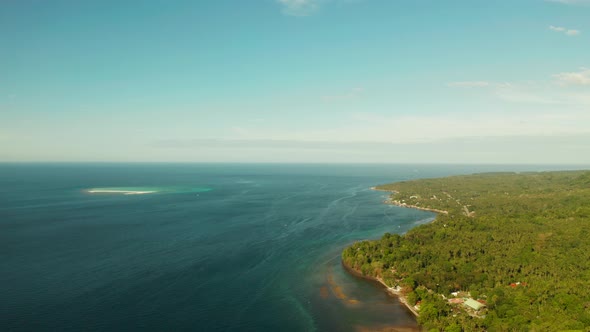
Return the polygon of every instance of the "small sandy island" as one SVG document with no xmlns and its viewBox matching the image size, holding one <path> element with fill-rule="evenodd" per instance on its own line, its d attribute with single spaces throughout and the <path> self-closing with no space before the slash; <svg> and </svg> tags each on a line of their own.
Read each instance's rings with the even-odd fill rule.
<svg viewBox="0 0 590 332">
<path fill-rule="evenodd" d="M 97 193 L 101 193 L 118 194 L 129 195 L 135 195 L 150 194 L 158 192 L 156 191 L 142 191 L 128 190 L 108 189 L 91 189 L 86 192 L 94 194 Z"/>
</svg>

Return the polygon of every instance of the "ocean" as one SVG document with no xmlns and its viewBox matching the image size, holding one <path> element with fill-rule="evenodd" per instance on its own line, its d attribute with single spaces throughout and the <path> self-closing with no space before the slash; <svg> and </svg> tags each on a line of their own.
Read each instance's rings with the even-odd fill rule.
<svg viewBox="0 0 590 332">
<path fill-rule="evenodd" d="M 358 240 L 379 238 L 384 232 L 401 233 L 435 218 L 433 213 L 382 204 L 387 193 L 369 190 L 374 185 L 403 180 L 490 171 L 564 169 L 557 166 L 341 165 L 229 164 L 18 164 L 4 163 L 0 168 L 0 331 L 11 331 L 364 331 L 396 328 L 401 331 L 419 330 L 415 319 L 395 298 L 388 296 L 381 286 L 349 275 L 340 264 L 340 252 L 347 245 Z"/>
</svg>

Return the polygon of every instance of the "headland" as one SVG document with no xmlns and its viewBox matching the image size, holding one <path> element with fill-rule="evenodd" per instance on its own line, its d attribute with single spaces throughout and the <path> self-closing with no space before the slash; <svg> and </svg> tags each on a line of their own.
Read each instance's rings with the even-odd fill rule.
<svg viewBox="0 0 590 332">
<path fill-rule="evenodd" d="M 498 330 L 586 330 L 590 328 L 590 307 L 585 304 L 590 297 L 590 289 L 580 286 L 587 283 L 590 273 L 590 260 L 582 259 L 590 249 L 587 239 L 590 235 L 590 171 L 566 171 L 531 173 L 491 173 L 407 181 L 378 186 L 374 189 L 393 193 L 386 203 L 438 213 L 435 222 L 417 226 L 403 235 L 386 233 L 380 240 L 356 242 L 342 252 L 342 261 L 348 270 L 382 284 L 390 291 L 395 290 L 408 308 L 416 309 L 419 323 L 428 329 L 442 330 L 451 327 L 457 330 L 479 331 Z"/>
</svg>

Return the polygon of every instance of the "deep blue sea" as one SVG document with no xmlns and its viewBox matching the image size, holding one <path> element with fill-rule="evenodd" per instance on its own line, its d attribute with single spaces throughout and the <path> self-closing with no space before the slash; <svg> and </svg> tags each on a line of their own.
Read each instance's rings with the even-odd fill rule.
<svg viewBox="0 0 590 332">
<path fill-rule="evenodd" d="M 340 265 L 340 251 L 355 240 L 379 238 L 385 232 L 403 233 L 419 224 L 431 221 L 435 214 L 382 204 L 386 193 L 369 190 L 370 186 L 401 180 L 488 171 L 561 169 L 566 167 L 527 166 L 364 165 L 142 164 L 0 164 L 0 331 L 362 331 L 397 327 L 408 331 L 418 328 L 414 318 L 379 286 L 347 274 Z"/>
</svg>

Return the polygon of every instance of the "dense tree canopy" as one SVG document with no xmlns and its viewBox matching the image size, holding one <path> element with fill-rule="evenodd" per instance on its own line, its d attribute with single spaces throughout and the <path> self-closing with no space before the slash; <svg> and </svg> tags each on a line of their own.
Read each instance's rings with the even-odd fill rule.
<svg viewBox="0 0 590 332">
<path fill-rule="evenodd" d="M 383 279 L 390 286 L 400 285 L 410 304 L 420 301 L 420 321 L 425 327 L 442 331 L 529 331 L 590 330 L 590 172 L 586 171 L 567 172 L 517 173 L 493 173 L 403 182 L 379 186 L 378 189 L 392 191 L 392 203 L 449 211 L 448 214 L 439 214 L 434 222 L 414 228 L 403 236 L 387 233 L 379 240 L 357 242 L 343 251 L 342 257 L 345 264 L 365 275 Z M 450 304 L 445 299 L 454 291 L 470 292 L 471 297 L 487 304 L 486 308 L 477 314 Z"/>
</svg>

